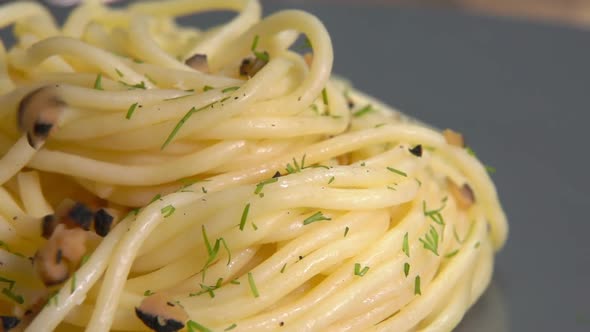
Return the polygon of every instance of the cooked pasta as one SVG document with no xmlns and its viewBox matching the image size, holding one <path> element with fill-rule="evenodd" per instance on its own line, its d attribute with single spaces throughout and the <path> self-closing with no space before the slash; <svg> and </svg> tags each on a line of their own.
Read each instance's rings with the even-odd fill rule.
<svg viewBox="0 0 590 332">
<path fill-rule="evenodd" d="M 16 42 L 8 50 L 0 43 L 0 283 L 0 314 L 5 330 L 57 331 L 177 331 L 451 331 L 490 283 L 494 252 L 501 248 L 507 236 L 506 219 L 485 166 L 463 144 L 461 135 L 449 130 L 441 132 L 416 121 L 351 87 L 347 81 L 331 77 L 333 57 L 330 35 L 315 16 L 298 10 L 282 11 L 261 19 L 261 5 L 255 0 L 174 0 L 134 3 L 125 8 L 112 8 L 90 0 L 73 9 L 63 26 L 57 26 L 47 9 L 33 2 L 14 2 L 0 6 L 0 27 L 13 26 Z M 225 24 L 205 29 L 181 26 L 174 21 L 178 16 L 214 10 L 236 11 L 237 15 Z"/>
</svg>

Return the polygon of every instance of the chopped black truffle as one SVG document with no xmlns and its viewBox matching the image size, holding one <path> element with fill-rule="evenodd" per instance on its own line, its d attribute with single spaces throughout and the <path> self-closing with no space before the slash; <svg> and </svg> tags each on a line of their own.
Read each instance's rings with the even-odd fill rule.
<svg viewBox="0 0 590 332">
<path fill-rule="evenodd" d="M 418 157 L 421 157 L 423 152 L 422 145 L 419 144 L 414 147 L 408 150 L 412 153 L 412 154 Z"/>
<path fill-rule="evenodd" d="M 264 67 L 268 62 L 268 57 L 268 53 L 264 51 L 262 58 L 266 58 L 261 60 L 261 57 L 245 58 L 242 62 L 239 71 L 240 75 L 245 76 L 252 77 Z"/>
<path fill-rule="evenodd" d="M 42 218 L 41 222 L 42 230 L 42 236 L 47 239 L 49 239 L 55 228 L 59 222 L 55 215 L 51 214 L 52 215 L 46 215 L 46 216 Z"/>
<path fill-rule="evenodd" d="M 0 318 L 2 329 L 3 332 L 7 332 L 16 327 L 21 322 L 19 318 L 12 316 L 0 316 Z"/>
<path fill-rule="evenodd" d="M 185 64 L 190 67 L 196 70 L 202 72 L 207 73 L 209 72 L 209 68 L 208 64 L 207 55 L 203 54 L 195 54 L 189 58 L 185 60 Z"/>
<path fill-rule="evenodd" d="M 188 318 L 187 314 L 183 308 L 168 300 L 163 293 L 157 293 L 143 299 L 139 307 L 135 308 L 136 316 L 150 329 L 157 332 L 174 332 L 183 329 Z"/>
<path fill-rule="evenodd" d="M 94 225 L 95 231 L 99 236 L 104 237 L 109 233 L 114 219 L 106 210 L 101 208 L 95 213 L 94 218 Z"/>
<path fill-rule="evenodd" d="M 26 133 L 28 141 L 32 148 L 37 148 L 49 136 L 55 125 L 66 103 L 59 97 L 55 88 L 46 86 L 47 87 L 41 87 L 28 93 L 19 103 L 17 120 L 19 129 Z"/>
<path fill-rule="evenodd" d="M 84 230 L 90 230 L 91 223 L 93 218 L 93 214 L 91 210 L 83 204 L 78 201 L 72 208 L 68 214 L 71 219 Z"/>
</svg>

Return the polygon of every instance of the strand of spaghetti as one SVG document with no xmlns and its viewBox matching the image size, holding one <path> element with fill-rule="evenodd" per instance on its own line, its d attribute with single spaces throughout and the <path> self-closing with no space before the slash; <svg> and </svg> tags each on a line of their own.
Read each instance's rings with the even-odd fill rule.
<svg viewBox="0 0 590 332">
<path fill-rule="evenodd" d="M 84 178 L 108 184 L 129 185 L 155 185 L 172 181 L 211 170 L 217 166 L 230 160 L 235 155 L 248 145 L 243 141 L 223 141 L 212 146 L 172 160 L 166 163 L 150 165 L 124 165 L 94 160 L 57 151 L 46 149 L 40 151 L 28 162 L 28 166 L 39 170 Z M 11 156 L 7 154 L 0 162 Z M 20 162 L 21 169 L 24 165 Z M 169 172 L 172 168 L 175 172 Z"/>
<path fill-rule="evenodd" d="M 195 54 L 207 54 L 208 58 L 215 58 L 219 53 L 224 52 L 228 44 L 236 40 L 250 27 L 260 20 L 262 12 L 259 2 L 254 0 L 242 1 L 241 12 L 229 22 L 205 34 L 189 51 L 184 54 L 185 59 Z M 192 4 L 196 5 L 198 3 L 193 1 Z M 196 12 L 193 9 L 192 13 Z"/>
<path fill-rule="evenodd" d="M 13 66 L 24 69 L 33 67 L 52 55 L 65 55 L 85 59 L 90 64 L 94 65 L 111 78 L 117 80 L 119 76 L 117 70 L 123 74 L 127 84 L 139 84 L 143 82 L 146 88 L 150 89 L 154 87 L 145 76 L 141 75 L 133 70 L 115 55 L 76 39 L 65 37 L 53 37 L 42 40 L 30 47 L 25 53 L 21 59 L 13 59 Z"/>
<path fill-rule="evenodd" d="M 144 16 L 134 15 L 131 19 L 128 35 L 128 39 L 129 45 L 128 49 L 132 55 L 141 60 L 167 68 L 182 70 L 191 70 L 191 68 L 165 52 L 150 38 L 149 33 L 150 30 L 148 18 Z"/>
<path fill-rule="evenodd" d="M 130 227 L 129 231 L 123 235 L 120 244 L 115 251 L 104 276 L 102 287 L 96 303 L 94 311 L 88 325 L 87 332 L 93 332 L 108 331 L 112 323 L 122 289 L 124 288 L 125 277 L 129 272 L 134 258 L 142 242 L 161 221 L 161 209 L 169 204 L 173 204 L 177 208 L 181 207 L 192 202 L 194 195 L 189 193 L 175 193 L 167 196 L 146 207 Z"/>
<path fill-rule="evenodd" d="M 12 3 L 8 3 L 0 6 L 0 28 L 3 28 L 14 23 L 30 17 L 38 17 L 47 22 L 53 22 L 53 18 L 46 8 L 35 2 L 14 2 Z M 49 30 L 45 32 L 50 35 L 54 35 L 58 34 L 58 30 L 55 24 L 46 26 Z"/>
<path fill-rule="evenodd" d="M 0 185 L 4 184 L 7 181 L 14 176 L 33 159 L 35 155 L 38 151 L 29 144 L 26 134 L 19 138 L 19 139 L 5 155 L 0 160 Z M 39 146 L 38 149 L 42 147 Z"/>
<path fill-rule="evenodd" d="M 39 218 L 49 214 L 53 213 L 53 210 L 46 200 L 43 194 L 38 172 L 34 171 L 27 172 L 22 172 L 18 173 L 17 178 L 18 185 L 21 199 L 27 213 L 27 215 Z"/>
<path fill-rule="evenodd" d="M 130 220 L 127 219 L 120 222 L 101 242 L 92 254 L 86 263 L 79 268 L 75 275 L 76 281 L 76 287 L 72 293 L 71 286 L 72 279 L 66 282 L 55 296 L 57 300 L 55 305 L 46 305 L 25 330 L 25 332 L 32 332 L 53 331 L 69 312 L 76 306 L 83 302 L 86 294 L 103 274 L 109 264 L 110 258 L 113 252 L 121 242 L 121 238 L 125 235 L 130 224 Z"/>
</svg>

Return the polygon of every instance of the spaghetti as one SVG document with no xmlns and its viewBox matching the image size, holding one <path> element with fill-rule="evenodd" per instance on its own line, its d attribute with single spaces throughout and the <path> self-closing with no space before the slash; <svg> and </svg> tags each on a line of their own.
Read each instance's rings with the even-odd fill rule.
<svg viewBox="0 0 590 332">
<path fill-rule="evenodd" d="M 17 43 L 8 50 L 0 46 L 0 271 L 0 316 L 6 329 L 14 327 L 30 331 L 186 330 L 191 331 L 444 331 L 453 329 L 490 282 L 494 252 L 503 246 L 507 232 L 506 220 L 487 170 L 462 144 L 458 133 L 436 131 L 351 88 L 347 82 L 330 78 L 333 58 L 330 36 L 317 17 L 297 10 L 282 11 L 262 19 L 260 5 L 256 0 L 176 0 L 137 3 L 118 10 L 90 0 L 74 9 L 62 27 L 57 27 L 47 10 L 37 4 L 17 2 L 0 6 L 0 27 L 13 25 Z M 203 30 L 176 25 L 175 17 L 214 10 L 230 10 L 238 13 L 229 23 Z M 294 50 L 300 33 L 307 38 L 305 57 Z"/>
</svg>

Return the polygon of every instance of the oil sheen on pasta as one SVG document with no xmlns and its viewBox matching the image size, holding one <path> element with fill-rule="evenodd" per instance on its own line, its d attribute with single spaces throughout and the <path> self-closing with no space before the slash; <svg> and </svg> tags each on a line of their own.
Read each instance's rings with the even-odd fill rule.
<svg viewBox="0 0 590 332">
<path fill-rule="evenodd" d="M 494 252 L 501 248 L 507 236 L 506 219 L 485 166 L 462 143 L 460 134 L 432 129 L 353 89 L 346 81 L 331 78 L 333 51 L 329 34 L 316 16 L 297 10 L 280 11 L 262 19 L 260 4 L 254 0 L 178 0 L 135 3 L 126 8 L 110 8 L 91 0 L 75 8 L 60 27 L 45 8 L 33 2 L 13 2 L 0 5 L 0 27 L 13 26 L 16 43 L 9 48 L 0 47 L 0 283 L 0 317 L 26 331 L 147 331 L 136 310 L 155 305 L 158 296 L 183 313 L 179 323 L 188 331 L 451 331 L 490 283 Z M 179 26 L 174 20 L 179 16 L 216 10 L 237 12 L 231 21 L 211 28 Z M 55 263 L 44 258 L 50 249 L 59 253 Z M 39 269 L 55 284 L 47 287 Z M 58 265 L 41 269 L 41 263 Z M 60 272 L 66 280 L 54 280 Z"/>
</svg>

